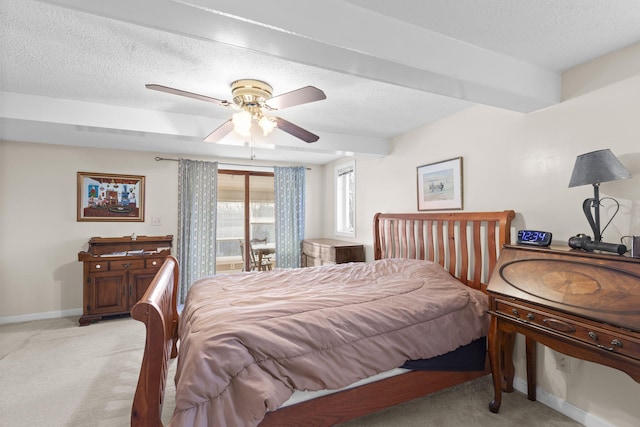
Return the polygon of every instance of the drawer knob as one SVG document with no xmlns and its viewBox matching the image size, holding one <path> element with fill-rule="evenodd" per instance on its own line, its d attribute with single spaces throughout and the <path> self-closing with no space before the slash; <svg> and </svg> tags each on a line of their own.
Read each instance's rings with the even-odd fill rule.
<svg viewBox="0 0 640 427">
<path fill-rule="evenodd" d="M 622 348 L 623 346 L 622 342 L 617 339 L 615 339 L 611 341 L 611 345 L 615 347 Z"/>
<path fill-rule="evenodd" d="M 532 321 L 536 318 L 535 317 L 533 313 L 528 313 L 527 316 L 526 316 L 528 320 Z"/>
<path fill-rule="evenodd" d="M 129 263 L 124 263 L 122 264 L 123 268 L 128 268 L 132 265 Z"/>
<path fill-rule="evenodd" d="M 516 317 L 519 316 L 519 313 L 517 309 L 515 307 L 514 309 L 513 307 L 512 312 Z"/>
<path fill-rule="evenodd" d="M 155 266 L 157 265 L 157 261 L 153 260 L 155 261 L 152 261 L 152 265 Z"/>
<path fill-rule="evenodd" d="M 101 267 L 101 265 L 100 264 L 96 264 L 95 267 L 96 269 L 100 269 Z"/>
<path fill-rule="evenodd" d="M 591 331 L 589 331 L 588 333 L 589 339 L 590 337 L 593 341 L 597 341 L 598 339 L 598 337 L 596 333 Z"/>
</svg>

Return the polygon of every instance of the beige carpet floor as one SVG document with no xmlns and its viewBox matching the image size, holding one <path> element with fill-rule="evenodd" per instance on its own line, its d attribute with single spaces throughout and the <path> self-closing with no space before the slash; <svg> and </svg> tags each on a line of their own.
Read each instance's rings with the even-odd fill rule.
<svg viewBox="0 0 640 427">
<path fill-rule="evenodd" d="M 116 427 L 129 425 L 131 404 L 138 376 L 144 342 L 144 325 L 129 318 L 112 319 L 83 327 L 77 326 L 77 317 L 0 325 L 0 427 L 66 426 L 76 427 Z M 504 395 L 500 414 L 492 414 L 487 406 L 492 396 L 491 377 L 486 377 L 344 424 L 349 427 L 380 426 L 456 426 L 526 427 L 533 426 L 580 426 L 576 422 L 537 402 L 529 402 L 523 394 L 516 392 Z M 165 424 L 169 420 L 174 404 L 175 388 L 172 381 L 175 364 L 173 360 L 163 417 Z"/>
</svg>

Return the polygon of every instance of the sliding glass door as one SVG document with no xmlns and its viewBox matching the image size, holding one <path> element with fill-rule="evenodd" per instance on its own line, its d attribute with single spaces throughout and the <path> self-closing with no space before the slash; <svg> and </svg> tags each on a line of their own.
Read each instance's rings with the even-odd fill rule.
<svg viewBox="0 0 640 427">
<path fill-rule="evenodd" d="M 220 274 L 227 272 L 258 270 L 267 270 L 273 268 L 275 261 L 275 223 L 274 184 L 273 173 L 224 170 L 220 170 L 218 176 L 217 250 L 216 257 L 216 271 Z"/>
</svg>

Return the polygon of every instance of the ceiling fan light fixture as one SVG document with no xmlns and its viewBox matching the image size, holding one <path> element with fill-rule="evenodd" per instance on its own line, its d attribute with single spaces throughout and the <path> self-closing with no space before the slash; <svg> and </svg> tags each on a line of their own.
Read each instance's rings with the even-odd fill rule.
<svg viewBox="0 0 640 427">
<path fill-rule="evenodd" d="M 316 142 L 320 137 L 280 117 L 264 117 L 264 110 L 273 111 L 327 99 L 325 93 L 321 90 L 312 86 L 307 86 L 273 97 L 273 88 L 264 81 L 252 79 L 241 79 L 231 82 L 231 91 L 233 98 L 233 103 L 228 101 L 157 84 L 146 84 L 145 87 L 149 89 L 208 102 L 224 107 L 234 107 L 241 110 L 204 138 L 204 141 L 211 143 L 217 142 L 233 131 L 248 139 L 253 133 L 254 121 L 262 130 L 265 136 L 271 133 L 276 127 L 286 133 L 307 143 Z"/>
<path fill-rule="evenodd" d="M 234 103 L 241 107 L 248 105 L 249 106 L 262 106 L 265 102 L 267 100 L 271 98 L 273 89 L 269 84 L 260 80 L 248 79 L 243 79 L 232 82 L 231 86 Z"/>
<path fill-rule="evenodd" d="M 276 121 L 268 117 L 264 116 L 263 116 L 258 120 L 258 125 L 260 126 L 263 131 L 263 135 L 266 136 L 272 132 L 276 127 L 277 125 Z"/>
<path fill-rule="evenodd" d="M 252 118 L 252 114 L 245 110 L 240 111 L 240 112 L 233 114 L 232 119 L 233 126 L 235 131 L 242 136 L 247 137 L 251 137 Z"/>
</svg>

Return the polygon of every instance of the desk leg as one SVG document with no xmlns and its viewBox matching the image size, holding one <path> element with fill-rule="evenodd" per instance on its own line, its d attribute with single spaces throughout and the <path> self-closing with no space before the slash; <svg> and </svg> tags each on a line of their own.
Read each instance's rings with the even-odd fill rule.
<svg viewBox="0 0 640 427">
<path fill-rule="evenodd" d="M 490 410 L 495 413 L 499 411 L 501 403 L 502 392 L 513 392 L 513 381 L 515 374 L 515 370 L 513 362 L 513 352 L 515 341 L 515 332 L 507 332 L 501 328 L 497 316 L 492 316 L 490 326 L 488 337 L 489 341 L 489 352 L 494 390 L 494 399 L 489 406 Z"/>
<path fill-rule="evenodd" d="M 527 379 L 528 399 L 532 401 L 536 401 L 536 366 L 537 362 L 536 357 L 536 341 L 526 336 L 526 357 Z"/>
<path fill-rule="evenodd" d="M 489 353 L 494 389 L 494 399 L 490 402 L 489 407 L 490 411 L 497 414 L 501 406 L 502 390 L 502 353 L 501 349 L 502 337 L 502 333 L 498 327 L 497 316 L 492 316 L 488 335 L 489 345 Z"/>
<path fill-rule="evenodd" d="M 504 391 L 510 393 L 514 391 L 513 382 L 515 375 L 515 367 L 513 361 L 513 351 L 515 343 L 515 332 L 508 333 L 503 331 L 501 335 L 501 351 L 503 375 L 502 379 L 503 381 L 502 385 Z"/>
</svg>

